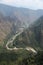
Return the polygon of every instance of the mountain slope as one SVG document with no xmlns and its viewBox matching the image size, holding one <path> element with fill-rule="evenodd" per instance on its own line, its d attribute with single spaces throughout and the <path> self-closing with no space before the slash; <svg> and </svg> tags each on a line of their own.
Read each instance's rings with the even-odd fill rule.
<svg viewBox="0 0 43 65">
<path fill-rule="evenodd" d="M 15 44 L 14 44 L 14 41 L 13 44 L 14 45 L 18 46 L 16 47 L 27 47 L 25 46 L 33 47 L 37 49 L 38 47 L 38 49 L 42 49 L 43 47 L 43 16 L 41 17 L 37 20 L 34 22 L 36 23 L 34 23 L 26 30 L 19 36 L 16 38 L 15 43 Z"/>
<path fill-rule="evenodd" d="M 22 25 L 26 25 L 24 26 L 28 25 L 30 25 L 28 24 L 34 21 L 39 18 L 39 17 L 43 15 L 43 10 L 33 10 L 25 8 L 19 8 L 6 5 L 0 4 L 0 12 L 4 14 L 5 16 L 9 16 L 14 18 L 15 15 L 22 23 Z"/>
<path fill-rule="evenodd" d="M 8 38 L 11 37 L 11 35 L 14 35 L 16 33 L 16 31 L 18 31 L 19 28 L 19 24 L 20 24 L 20 26 L 22 25 L 20 24 L 21 22 L 15 17 L 13 18 L 9 16 L 9 17 L 8 16 L 4 16 L 4 15 L 0 14 L 0 42 L 2 44 L 5 38 L 6 39 L 7 36 Z M 17 23 L 17 24 L 16 23 Z M 16 24 L 16 25 L 15 25 Z"/>
<path fill-rule="evenodd" d="M 22 30 L 22 29 L 20 28 L 25 28 L 29 26 L 29 24 L 30 24 L 40 17 L 41 16 L 43 15 L 43 10 L 33 10 L 25 8 L 19 8 L 6 5 L 2 4 L 0 4 L 0 42 L 2 45 L 4 39 L 5 41 L 6 37 L 8 39 L 14 34 L 17 32 Z M 20 29 L 21 29 L 21 30 L 20 30 Z"/>
</svg>

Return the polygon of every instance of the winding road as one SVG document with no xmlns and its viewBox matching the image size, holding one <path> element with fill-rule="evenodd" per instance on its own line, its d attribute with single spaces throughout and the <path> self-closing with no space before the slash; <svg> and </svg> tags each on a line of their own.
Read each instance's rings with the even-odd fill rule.
<svg viewBox="0 0 43 65">
<path fill-rule="evenodd" d="M 15 48 L 9 48 L 8 45 L 11 44 L 12 44 L 12 43 L 16 38 L 18 36 L 23 32 L 20 32 L 18 33 L 12 37 L 12 40 L 8 41 L 6 45 L 7 50 L 14 50 L 22 49 L 24 48 L 19 48 L 13 47 Z"/>
<path fill-rule="evenodd" d="M 24 31 L 20 32 L 13 36 L 11 40 L 8 41 L 6 45 L 6 49 L 11 51 L 12 50 L 17 50 L 24 49 L 28 51 L 33 51 L 31 52 L 36 53 L 38 52 L 34 49 L 30 47 L 22 48 L 13 47 L 15 48 L 9 48 L 8 45 L 13 43 L 13 42 L 16 38 L 16 37 L 20 35 L 20 34 Z"/>
</svg>

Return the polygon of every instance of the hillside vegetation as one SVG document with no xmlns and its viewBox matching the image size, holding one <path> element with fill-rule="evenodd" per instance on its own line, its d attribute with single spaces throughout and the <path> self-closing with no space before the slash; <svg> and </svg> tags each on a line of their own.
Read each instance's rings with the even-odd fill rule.
<svg viewBox="0 0 43 65">
<path fill-rule="evenodd" d="M 34 23 L 26 30 L 19 36 L 16 38 L 14 46 L 15 45 L 18 47 L 24 47 L 28 46 L 38 49 L 42 49 L 43 47 L 43 16 L 41 17 L 37 20 L 34 22 L 36 23 Z M 13 43 L 14 43 L 14 42 L 13 41 Z"/>
</svg>

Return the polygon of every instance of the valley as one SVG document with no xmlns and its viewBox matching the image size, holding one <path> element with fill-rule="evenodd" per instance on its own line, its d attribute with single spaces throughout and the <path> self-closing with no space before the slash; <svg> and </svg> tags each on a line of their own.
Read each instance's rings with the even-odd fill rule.
<svg viewBox="0 0 43 65">
<path fill-rule="evenodd" d="M 2 4 L 0 4 L 0 65 L 43 65 L 43 9 L 33 10 L 28 8 L 16 7 L 8 5 Z"/>
<path fill-rule="evenodd" d="M 0 4 L 0 45 L 2 46 L 4 42 L 4 41 L 7 37 L 7 40 L 10 36 L 15 34 L 16 32 L 17 31 L 18 31 L 20 27 L 25 27 L 26 28 L 31 24 L 36 21 L 39 17 L 43 16 L 43 10 L 33 10 L 25 8 L 19 8 L 15 7 L 2 4 Z"/>
<path fill-rule="evenodd" d="M 15 34 L 11 40 L 7 42 L 6 46 L 7 50 L 11 50 L 9 51 L 16 50 L 25 49 L 26 50 L 34 52 L 32 53 L 37 53 L 37 51 L 30 47 L 22 48 L 17 48 L 16 46 L 13 48 L 9 48 L 8 46 L 9 44 L 13 44 L 13 42 L 16 38 L 16 37 L 20 35 L 20 34 L 24 31 L 20 32 L 16 34 Z"/>
</svg>

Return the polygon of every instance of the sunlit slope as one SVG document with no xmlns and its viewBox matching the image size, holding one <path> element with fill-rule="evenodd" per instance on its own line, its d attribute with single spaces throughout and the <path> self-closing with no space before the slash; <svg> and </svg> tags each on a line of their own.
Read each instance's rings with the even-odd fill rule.
<svg viewBox="0 0 43 65">
<path fill-rule="evenodd" d="M 4 16 L 4 15 L 0 13 L 0 43 L 2 44 L 7 37 L 9 38 L 11 35 L 15 34 L 18 29 L 19 29 L 19 25 L 20 21 L 15 17 L 13 18 L 9 16 Z M 16 19 L 15 20 L 15 18 L 16 18 Z M 15 26 L 15 24 L 16 24 L 16 25 Z M 21 25 L 20 24 L 20 26 L 21 26 Z"/>
</svg>

